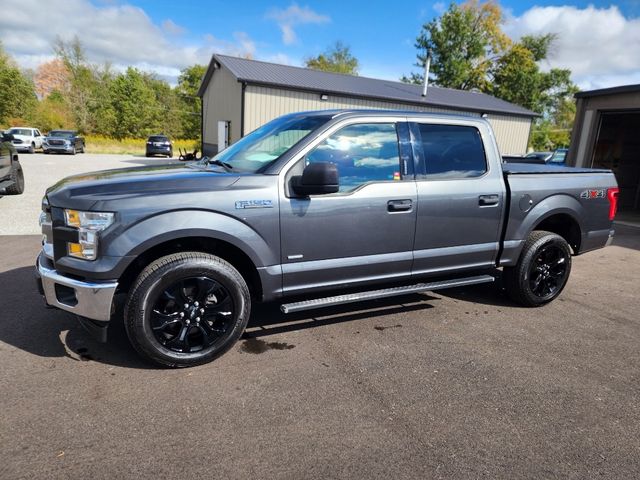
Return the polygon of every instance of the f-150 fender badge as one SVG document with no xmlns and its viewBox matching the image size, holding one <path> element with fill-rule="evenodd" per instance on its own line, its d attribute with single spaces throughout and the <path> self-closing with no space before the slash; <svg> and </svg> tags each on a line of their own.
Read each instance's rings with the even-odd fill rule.
<svg viewBox="0 0 640 480">
<path fill-rule="evenodd" d="M 606 198 L 606 190 L 604 189 L 595 189 L 591 190 L 586 190 L 582 192 L 581 191 L 580 197 L 584 199 L 589 199 Z"/>
<path fill-rule="evenodd" d="M 246 209 L 267 208 L 273 208 L 273 204 L 272 200 L 243 200 L 235 202 L 235 209 Z"/>
</svg>

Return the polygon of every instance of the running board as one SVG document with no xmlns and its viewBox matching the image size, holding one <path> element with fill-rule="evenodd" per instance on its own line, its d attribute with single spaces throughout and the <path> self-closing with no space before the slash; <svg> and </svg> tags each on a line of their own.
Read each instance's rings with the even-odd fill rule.
<svg viewBox="0 0 640 480">
<path fill-rule="evenodd" d="M 496 279 L 490 275 L 477 276 L 427 283 L 423 283 L 407 286 L 389 288 L 335 296 L 284 304 L 281 305 L 281 311 L 286 314 L 296 312 L 344 304 L 396 296 L 427 291 L 432 291 L 450 288 L 493 282 Z"/>
</svg>

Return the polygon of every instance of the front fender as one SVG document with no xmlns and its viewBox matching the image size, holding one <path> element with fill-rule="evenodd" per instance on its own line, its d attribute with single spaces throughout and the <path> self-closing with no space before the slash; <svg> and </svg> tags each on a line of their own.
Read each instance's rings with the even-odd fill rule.
<svg viewBox="0 0 640 480">
<path fill-rule="evenodd" d="M 104 253 L 109 256 L 136 257 L 150 248 L 170 240 L 191 237 L 206 237 L 227 242 L 242 250 L 252 261 L 256 267 L 273 265 L 279 263 L 279 236 L 277 230 L 277 221 L 273 222 L 275 228 L 270 231 L 264 231 L 260 232 L 248 224 L 236 218 L 216 212 L 201 210 L 177 210 L 149 217 L 130 226 L 116 235 L 108 244 Z"/>
</svg>

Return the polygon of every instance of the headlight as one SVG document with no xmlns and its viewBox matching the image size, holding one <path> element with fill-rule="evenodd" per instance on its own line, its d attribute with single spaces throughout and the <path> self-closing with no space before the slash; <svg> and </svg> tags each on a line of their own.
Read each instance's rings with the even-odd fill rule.
<svg viewBox="0 0 640 480">
<path fill-rule="evenodd" d="M 108 212 L 87 212 L 65 209 L 65 222 L 67 226 L 77 228 L 79 232 L 79 238 L 78 243 L 73 243 L 69 242 L 67 245 L 69 255 L 79 258 L 89 260 L 95 260 L 97 255 L 99 232 L 105 229 L 113 223 L 114 219 L 114 213 Z"/>
</svg>

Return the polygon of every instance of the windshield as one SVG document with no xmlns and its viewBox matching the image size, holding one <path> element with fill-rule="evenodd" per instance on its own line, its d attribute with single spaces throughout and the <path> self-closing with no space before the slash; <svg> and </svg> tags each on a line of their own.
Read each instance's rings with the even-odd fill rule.
<svg viewBox="0 0 640 480">
<path fill-rule="evenodd" d="M 312 131 L 328 121 L 332 117 L 328 115 L 315 115 L 311 116 L 289 116 L 278 118 L 255 130 L 215 156 L 210 162 L 220 161 L 230 165 L 236 171 L 255 173 L 264 168 L 283 154 Z"/>
<path fill-rule="evenodd" d="M 8 131 L 8 133 L 14 135 L 31 136 L 31 131 L 28 129 L 13 128 Z"/>
<path fill-rule="evenodd" d="M 74 136 L 74 132 L 66 131 L 51 131 L 48 136 L 51 137 L 71 138 Z"/>
</svg>

